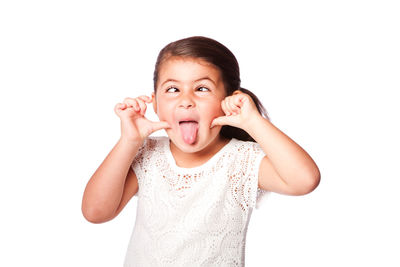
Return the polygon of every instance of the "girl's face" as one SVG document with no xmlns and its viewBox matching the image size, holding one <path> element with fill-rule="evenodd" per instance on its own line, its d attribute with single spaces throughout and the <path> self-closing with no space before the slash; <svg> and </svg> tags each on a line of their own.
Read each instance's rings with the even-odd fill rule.
<svg viewBox="0 0 400 267">
<path fill-rule="evenodd" d="M 214 66 L 200 59 L 185 58 L 177 57 L 171 57 L 161 64 L 156 90 L 156 94 L 153 93 L 153 103 L 155 111 L 161 121 L 167 121 L 171 127 L 166 131 L 173 144 L 182 152 L 191 153 L 198 152 L 206 148 L 210 145 L 215 145 L 222 141 L 219 137 L 221 126 L 216 126 L 210 129 L 211 122 L 217 117 L 225 115 L 221 107 L 221 102 L 226 95 L 220 71 Z"/>
</svg>

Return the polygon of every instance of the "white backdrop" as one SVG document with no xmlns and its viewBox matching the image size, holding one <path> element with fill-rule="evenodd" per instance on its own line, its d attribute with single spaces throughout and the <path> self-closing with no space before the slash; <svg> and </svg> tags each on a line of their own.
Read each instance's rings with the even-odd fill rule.
<svg viewBox="0 0 400 267">
<path fill-rule="evenodd" d="M 198 35 L 214 38 L 227 46 L 237 56 L 241 69 L 242 86 L 255 92 L 266 107 L 273 123 L 306 150 L 318 164 L 322 175 L 319 187 L 311 194 L 296 197 L 272 194 L 261 209 L 253 212 L 247 235 L 246 266 L 400 266 L 399 251 L 399 148 L 399 97 L 394 95 L 400 88 L 400 10 L 395 1 L 281 1 L 245 1 L 149 1 L 145 3 L 130 1 L 9 1 L 0 2 L 0 114 L 1 118 L 0 159 L 1 247 L 0 266 L 122 266 L 135 218 L 137 198 L 133 198 L 118 217 L 104 224 L 90 224 L 81 214 L 81 200 L 86 183 L 119 138 L 119 119 L 113 112 L 114 105 L 128 96 L 151 93 L 153 68 L 159 50 L 167 44 L 181 38 Z"/>
</svg>

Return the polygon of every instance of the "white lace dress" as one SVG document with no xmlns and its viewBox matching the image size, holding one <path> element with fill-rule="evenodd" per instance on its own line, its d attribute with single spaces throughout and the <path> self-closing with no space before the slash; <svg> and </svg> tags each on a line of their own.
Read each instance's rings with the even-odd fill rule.
<svg viewBox="0 0 400 267">
<path fill-rule="evenodd" d="M 168 137 L 149 137 L 139 151 L 131 167 L 137 175 L 139 185 L 136 220 L 126 254 L 124 267 L 138 266 L 142 267 L 171 266 L 245 266 L 245 254 L 246 232 L 253 208 L 257 208 L 267 192 L 258 188 L 258 171 L 261 160 L 264 154 L 260 146 L 256 143 L 233 139 L 204 164 L 193 168 L 184 168 L 177 166 L 171 153 Z"/>
</svg>

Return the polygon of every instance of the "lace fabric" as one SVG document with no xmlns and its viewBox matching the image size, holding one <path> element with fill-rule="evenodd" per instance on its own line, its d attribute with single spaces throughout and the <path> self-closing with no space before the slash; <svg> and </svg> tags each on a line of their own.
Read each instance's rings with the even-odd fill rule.
<svg viewBox="0 0 400 267">
<path fill-rule="evenodd" d="M 176 165 L 169 147 L 169 139 L 165 137 L 149 137 L 140 149 L 132 165 L 139 184 L 136 220 L 126 254 L 124 266 L 244 266 L 245 247 L 247 228 L 253 208 L 259 209 L 268 192 L 258 188 L 258 169 L 264 154 L 260 146 L 256 143 L 233 139 L 204 164 L 194 168 L 181 168 Z"/>
</svg>

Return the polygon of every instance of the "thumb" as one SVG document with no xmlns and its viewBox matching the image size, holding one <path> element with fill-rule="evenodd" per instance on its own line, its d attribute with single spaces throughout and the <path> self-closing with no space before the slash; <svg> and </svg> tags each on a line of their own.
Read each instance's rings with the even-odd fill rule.
<svg viewBox="0 0 400 267">
<path fill-rule="evenodd" d="M 152 132 L 153 132 L 163 129 L 170 128 L 170 124 L 169 126 L 168 122 L 164 121 L 160 121 L 156 122 L 152 122 Z"/>
<path fill-rule="evenodd" d="M 211 128 L 215 127 L 213 126 L 222 125 L 220 126 L 224 125 L 227 125 L 229 123 L 228 118 L 227 116 L 220 116 L 222 117 L 218 117 L 213 120 L 210 127 Z"/>
</svg>

